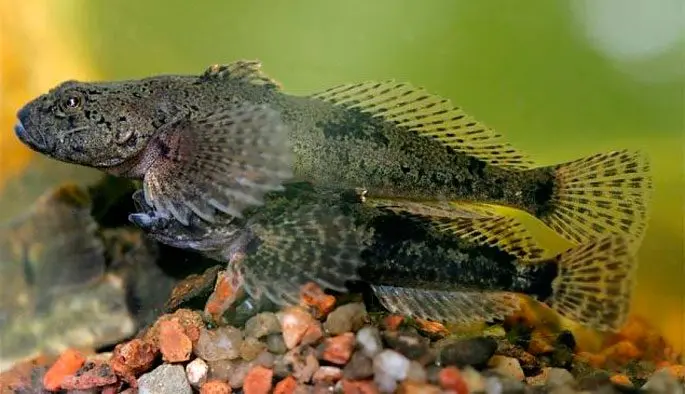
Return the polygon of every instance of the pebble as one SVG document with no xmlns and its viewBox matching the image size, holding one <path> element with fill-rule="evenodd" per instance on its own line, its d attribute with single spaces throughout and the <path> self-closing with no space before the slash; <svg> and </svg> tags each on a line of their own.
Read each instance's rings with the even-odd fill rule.
<svg viewBox="0 0 685 394">
<path fill-rule="evenodd" d="M 496 351 L 498 346 L 496 340 L 488 337 L 477 337 L 457 341 L 446 345 L 439 350 L 438 359 L 439 364 L 443 366 L 454 366 L 462 368 L 468 365 L 478 368 L 486 365 Z"/>
<path fill-rule="evenodd" d="M 361 380 L 357 381 L 343 380 L 341 384 L 341 388 L 345 394 L 374 394 L 378 393 L 378 389 L 374 382 L 370 380 Z"/>
<path fill-rule="evenodd" d="M 467 366 L 462 368 L 460 372 L 463 379 L 466 384 L 469 393 L 478 392 L 485 392 L 485 380 L 481 374 L 476 370 L 473 367 Z"/>
<path fill-rule="evenodd" d="M 542 371 L 547 370 L 547 375 L 546 384 L 551 388 L 561 387 L 569 385 L 574 384 L 575 380 L 572 374 L 568 370 L 561 368 L 546 368 Z"/>
<path fill-rule="evenodd" d="M 322 345 L 322 359 L 335 364 L 342 365 L 348 362 L 355 347 L 355 336 L 351 333 L 343 333 L 345 334 L 338 335 L 334 337 L 330 337 L 325 339 Z"/>
<path fill-rule="evenodd" d="M 267 347 L 269 351 L 275 354 L 285 354 L 288 350 L 282 335 L 280 334 L 271 334 L 267 336 L 266 343 Z"/>
<path fill-rule="evenodd" d="M 253 337 L 247 337 L 242 342 L 239 349 L 240 357 L 247 361 L 252 361 L 258 356 L 266 349 L 266 345 L 257 339 Z"/>
<path fill-rule="evenodd" d="M 159 345 L 164 361 L 171 363 L 183 362 L 189 360 L 192 349 L 192 343 L 190 339 L 186 334 L 184 329 L 176 319 L 167 320 L 161 321 L 158 328 L 159 329 L 158 340 Z"/>
<path fill-rule="evenodd" d="M 287 349 L 293 349 L 298 345 L 311 325 L 320 324 L 312 317 L 313 316 L 301 307 L 297 306 L 286 308 L 281 314 L 280 321 L 283 334 L 283 338 Z"/>
<path fill-rule="evenodd" d="M 335 310 L 328 315 L 324 325 L 325 330 L 332 335 L 338 335 L 347 332 L 353 332 L 358 330 L 363 326 L 366 321 L 367 315 L 366 309 L 363 303 L 356 302 L 358 303 L 349 303 L 336 308 Z"/>
<path fill-rule="evenodd" d="M 685 388 L 682 382 L 678 382 L 675 376 L 665 368 L 663 368 L 655 372 L 642 387 L 643 390 L 649 390 L 650 393 L 661 394 L 685 394 Z"/>
<path fill-rule="evenodd" d="M 489 366 L 502 375 L 507 376 L 518 381 L 522 381 L 526 378 L 523 370 L 518 360 L 515 358 L 497 355 L 495 355 L 490 359 Z"/>
<path fill-rule="evenodd" d="M 154 363 L 158 353 L 158 349 L 148 342 L 137 338 L 125 343 L 116 345 L 112 353 L 112 357 L 110 363 L 114 371 L 122 375 L 129 374 L 136 377 L 145 372 L 149 371 Z"/>
<path fill-rule="evenodd" d="M 269 394 L 272 388 L 273 370 L 260 366 L 255 366 L 249 370 L 244 380 L 243 391 L 246 394 Z"/>
<path fill-rule="evenodd" d="M 211 380 L 223 380 L 227 381 L 232 374 L 235 367 L 235 361 L 229 360 L 218 360 L 216 361 L 208 361 L 209 372 L 208 377 Z"/>
<path fill-rule="evenodd" d="M 373 369 L 375 374 L 383 374 L 387 375 L 396 381 L 403 380 L 406 378 L 410 365 L 410 360 L 398 352 L 393 350 L 386 349 L 379 353 L 373 360 Z"/>
<path fill-rule="evenodd" d="M 223 326 L 213 330 L 201 329 L 200 335 L 194 350 L 196 355 L 206 361 L 213 361 L 225 359 L 237 359 L 240 355 L 240 348 L 243 341 L 242 332 L 237 328 L 230 326 Z"/>
<path fill-rule="evenodd" d="M 440 388 L 436 386 L 424 383 L 417 382 L 411 381 L 403 381 L 399 388 L 398 393 L 403 394 L 441 394 L 442 392 Z"/>
<path fill-rule="evenodd" d="M 312 376 L 312 383 L 322 383 L 333 384 L 342 379 L 342 371 L 340 368 L 331 366 L 320 366 Z"/>
<path fill-rule="evenodd" d="M 232 391 L 231 387 L 226 382 L 219 380 L 210 380 L 203 384 L 200 389 L 200 394 L 230 394 Z"/>
<path fill-rule="evenodd" d="M 287 376 L 287 377 L 281 380 L 275 385 L 273 394 L 289 394 L 294 393 L 298 385 L 298 384 L 295 378 L 291 376 Z"/>
<path fill-rule="evenodd" d="M 312 345 L 318 342 L 323 338 L 324 333 L 320 322 L 314 320 L 308 327 L 301 339 L 300 344 L 303 345 Z"/>
<path fill-rule="evenodd" d="M 233 362 L 233 366 L 228 380 L 229 385 L 233 388 L 236 389 L 243 387 L 244 382 L 249 371 L 252 369 L 253 365 L 252 363 L 242 360 L 238 360 Z"/>
<path fill-rule="evenodd" d="M 268 368 L 272 368 L 275 362 L 275 356 L 269 352 L 265 350 L 264 349 L 254 360 L 255 365 L 260 365 Z"/>
<path fill-rule="evenodd" d="M 368 326 L 362 328 L 357 332 L 356 337 L 357 342 L 359 345 L 361 350 L 364 355 L 370 358 L 374 357 L 383 349 L 380 332 L 376 327 Z"/>
<path fill-rule="evenodd" d="M 425 369 L 422 364 L 417 361 L 411 361 L 407 372 L 406 379 L 407 380 L 418 383 L 425 383 L 427 380 L 427 374 Z"/>
<path fill-rule="evenodd" d="M 43 385 L 47 390 L 56 391 L 59 389 L 64 378 L 77 372 L 86 361 L 85 357 L 79 352 L 73 349 L 69 349 L 64 351 L 57 360 L 44 375 L 43 380 Z"/>
<path fill-rule="evenodd" d="M 284 358 L 286 365 L 289 365 L 295 379 L 302 383 L 305 383 L 310 381 L 314 373 L 316 372 L 320 365 L 314 350 L 310 347 L 298 347 L 287 353 Z"/>
<path fill-rule="evenodd" d="M 150 372 L 141 376 L 138 380 L 138 394 L 192 394 L 192 389 L 186 377 L 186 373 L 181 365 L 167 364 L 162 364 Z"/>
<path fill-rule="evenodd" d="M 361 380 L 369 378 L 373 375 L 373 363 L 372 359 L 368 357 L 361 351 L 357 351 L 352 354 L 350 359 L 343 369 L 343 375 L 345 379 L 354 380 Z"/>
<path fill-rule="evenodd" d="M 85 363 L 75 374 L 67 376 L 61 381 L 61 389 L 72 392 L 75 390 L 87 390 L 112 385 L 116 383 L 118 379 L 108 364 L 102 361 L 86 361 Z"/>
<path fill-rule="evenodd" d="M 256 315 L 247 320 L 244 329 L 245 337 L 250 337 L 258 339 L 273 334 L 281 333 L 281 325 L 276 314 L 269 312 L 264 312 Z"/>
<path fill-rule="evenodd" d="M 205 361 L 199 358 L 197 358 L 192 361 L 186 365 L 186 375 L 189 382 L 193 387 L 199 387 L 206 382 L 208 375 L 209 371 L 209 367 Z"/>
<path fill-rule="evenodd" d="M 406 357 L 412 360 L 418 359 L 425 355 L 428 351 L 430 342 L 429 338 L 421 336 L 417 333 L 398 331 L 387 331 L 383 333 L 383 337 L 388 346 L 392 349 L 397 351 Z"/>
<path fill-rule="evenodd" d="M 453 366 L 449 366 L 439 371 L 438 378 L 440 385 L 443 389 L 453 391 L 459 394 L 468 394 L 468 386 L 460 370 Z"/>
</svg>

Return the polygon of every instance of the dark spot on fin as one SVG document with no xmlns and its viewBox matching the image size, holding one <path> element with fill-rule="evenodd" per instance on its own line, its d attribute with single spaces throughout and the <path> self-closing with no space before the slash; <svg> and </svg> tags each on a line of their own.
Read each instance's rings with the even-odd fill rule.
<svg viewBox="0 0 685 394">
<path fill-rule="evenodd" d="M 283 190 L 282 182 L 292 177 L 291 163 L 292 155 L 288 142 L 288 130 L 277 112 L 265 106 L 246 104 L 195 119 L 187 119 L 170 124 L 158 138 L 157 143 L 165 146 L 167 154 L 158 158 L 146 173 L 144 179 L 144 188 L 146 202 L 153 207 L 160 217 L 172 216 L 185 225 L 189 222 L 192 213 L 210 222 L 214 220 L 216 210 L 240 218 L 247 207 L 263 205 L 263 197 L 267 192 Z"/>
<path fill-rule="evenodd" d="M 616 234 L 628 236 L 638 247 L 644 236 L 649 218 L 648 206 L 651 198 L 652 182 L 649 163 L 645 155 L 627 150 L 623 150 L 595 155 L 552 167 L 554 171 L 556 186 L 547 211 L 539 213 L 538 218 L 566 239 L 581 244 L 608 234 Z"/>
<path fill-rule="evenodd" d="M 518 310 L 520 301 L 519 296 L 514 293 L 496 291 L 460 290 L 450 291 L 405 287 L 383 286 L 370 286 L 385 308 L 391 312 L 416 318 L 427 319 L 445 323 L 469 324 L 482 321 L 491 321 L 505 318 Z"/>
<path fill-rule="evenodd" d="M 209 67 L 201 76 L 201 80 L 209 80 L 215 78 L 228 78 L 238 80 L 257 85 L 265 85 L 280 90 L 281 84 L 264 73 L 261 69 L 262 63 L 257 60 L 240 60 L 227 64 L 216 64 Z"/>
<path fill-rule="evenodd" d="M 478 159 L 492 165 L 514 169 L 527 169 L 533 166 L 532 161 L 524 154 L 502 140 L 501 136 L 491 129 L 469 116 L 461 109 L 452 105 L 449 100 L 431 94 L 420 88 L 390 80 L 381 82 L 373 81 L 338 86 L 310 96 L 314 99 L 318 99 L 348 108 L 355 108 L 409 130 L 427 138 L 431 138 L 456 151 Z"/>
<path fill-rule="evenodd" d="M 635 258 L 630 248 L 630 242 L 626 237 L 616 236 L 609 236 L 568 250 L 557 257 L 558 275 L 552 284 L 553 293 L 552 298 L 546 302 L 562 316 L 597 330 L 604 331 L 616 331 L 621 328 L 627 317 L 630 307 L 635 280 L 637 265 Z"/>
<path fill-rule="evenodd" d="M 361 239 L 351 221 L 335 208 L 313 204 L 304 205 L 293 211 L 288 211 L 251 224 L 250 228 L 256 238 L 249 246 L 244 260 L 240 262 L 239 269 L 244 280 L 246 292 L 255 299 L 264 295 L 277 305 L 297 304 L 302 286 L 312 281 L 322 288 L 346 292 L 346 282 L 359 279 L 357 270 L 361 263 Z"/>
</svg>

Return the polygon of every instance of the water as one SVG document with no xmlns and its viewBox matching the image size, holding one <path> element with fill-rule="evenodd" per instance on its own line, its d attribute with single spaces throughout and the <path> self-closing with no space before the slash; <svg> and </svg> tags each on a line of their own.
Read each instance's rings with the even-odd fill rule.
<svg viewBox="0 0 685 394">
<path fill-rule="evenodd" d="M 645 3 L 606 1 L 596 7 L 585 1 L 551 2 L 540 0 L 526 2 L 437 0 L 422 2 L 404 0 L 348 1 L 292 0 L 287 2 L 210 0 L 194 5 L 178 0 L 119 1 L 115 7 L 105 0 L 72 0 L 49 4 L 56 12 L 40 14 L 58 30 L 43 35 L 59 42 L 61 48 L 19 65 L 21 72 L 34 74 L 23 94 L 26 99 L 64 79 L 136 78 L 159 73 L 199 73 L 210 64 L 257 58 L 263 62 L 265 71 L 292 93 L 309 93 L 341 83 L 374 79 L 395 79 L 407 81 L 450 99 L 478 119 L 505 135 L 513 144 L 530 153 L 541 166 L 613 149 L 644 148 L 652 158 L 655 187 L 651 224 L 640 252 L 639 280 L 633 311 L 659 327 L 673 344 L 682 349 L 685 342 L 685 277 L 683 251 L 683 132 L 685 37 L 682 22 L 672 16 L 682 14 L 682 4 L 663 0 L 649 8 Z M 7 105 L 11 102 L 3 99 L 2 161 L 27 154 L 11 140 Z M 36 35 L 40 20 L 30 8 L 44 2 L 36 1 L 25 4 L 22 28 Z M 59 61 L 56 68 L 37 60 L 50 56 Z M 563 247 L 564 243 L 547 234 L 549 241 Z M 20 172 L 25 161 L 12 159 Z M 6 194 L 14 193 L 8 183 Z"/>
</svg>

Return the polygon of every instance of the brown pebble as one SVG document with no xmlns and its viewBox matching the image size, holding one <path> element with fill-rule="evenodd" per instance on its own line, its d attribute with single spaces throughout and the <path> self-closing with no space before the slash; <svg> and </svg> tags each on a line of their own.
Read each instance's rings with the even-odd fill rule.
<svg viewBox="0 0 685 394">
<path fill-rule="evenodd" d="M 301 307 L 295 306 L 284 309 L 281 320 L 281 325 L 283 334 L 283 338 L 287 348 L 292 349 L 298 345 L 311 325 L 318 323 L 310 314 Z"/>
<path fill-rule="evenodd" d="M 247 374 L 244 380 L 243 387 L 244 394 L 269 394 L 272 387 L 273 371 L 270 369 L 260 366 L 254 366 Z"/>
<path fill-rule="evenodd" d="M 297 380 L 293 376 L 289 376 L 282 380 L 277 383 L 274 389 L 274 394 L 293 394 L 298 385 Z"/>
<path fill-rule="evenodd" d="M 303 345 L 311 345 L 317 343 L 323 336 L 323 332 L 322 327 L 320 322 L 316 321 L 311 323 L 305 332 L 301 339 L 300 344 Z"/>
<path fill-rule="evenodd" d="M 300 301 L 302 305 L 313 309 L 317 318 L 322 318 L 332 311 L 336 302 L 335 296 L 327 295 L 315 282 L 309 282 L 302 287 L 300 293 Z"/>
<path fill-rule="evenodd" d="M 161 353 L 164 361 L 171 363 L 183 362 L 189 360 L 192 349 L 192 343 L 190 339 L 185 333 L 183 328 L 178 321 L 179 320 L 171 319 L 170 320 L 162 321 L 159 326 L 159 336 L 158 341 Z"/>
<path fill-rule="evenodd" d="M 349 380 L 343 380 L 342 383 L 343 394 L 378 394 L 379 391 L 375 384 L 372 380 L 359 380 L 355 381 Z"/>
<path fill-rule="evenodd" d="M 114 371 L 118 373 L 126 371 L 131 373 L 136 377 L 150 370 L 153 365 L 158 353 L 158 349 L 151 344 L 137 338 L 125 343 L 116 345 L 111 358 L 110 362 Z"/>
<path fill-rule="evenodd" d="M 329 383 L 327 384 L 335 383 L 342 378 L 342 370 L 339 368 L 331 366 L 322 366 L 313 374 L 312 381 L 315 383 Z"/>
<path fill-rule="evenodd" d="M 200 394 L 229 394 L 233 391 L 228 383 L 221 380 L 214 379 L 206 382 L 201 386 L 200 390 Z"/>
<path fill-rule="evenodd" d="M 72 375 L 66 377 L 62 380 L 61 387 L 64 390 L 87 390 L 99 387 L 113 385 L 119 380 L 108 364 L 101 361 L 95 362 L 91 361 L 87 361 L 77 372 Z"/>
<path fill-rule="evenodd" d="M 332 363 L 342 365 L 346 363 L 350 358 L 355 345 L 355 336 L 351 333 L 346 333 L 333 337 L 327 338 L 322 345 L 323 345 L 323 350 L 322 359 Z"/>
</svg>

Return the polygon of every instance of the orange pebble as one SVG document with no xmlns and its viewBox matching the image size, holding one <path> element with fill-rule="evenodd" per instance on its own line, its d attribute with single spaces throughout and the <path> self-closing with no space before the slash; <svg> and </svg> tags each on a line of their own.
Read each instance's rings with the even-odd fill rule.
<svg viewBox="0 0 685 394">
<path fill-rule="evenodd" d="M 200 394 L 230 394 L 232 391 L 231 386 L 227 383 L 223 381 L 214 379 L 216 380 L 210 380 L 201 385 Z"/>
<path fill-rule="evenodd" d="M 77 372 L 86 361 L 85 357 L 78 351 L 71 349 L 66 349 L 53 365 L 46 373 L 43 379 L 43 384 L 46 389 L 52 391 L 56 391 L 60 389 L 63 379 Z"/>
<path fill-rule="evenodd" d="M 633 385 L 629 377 L 623 374 L 616 374 L 610 377 L 610 379 L 612 383 L 625 386 L 632 387 Z"/>
<path fill-rule="evenodd" d="M 383 320 L 383 326 L 387 329 L 393 331 L 398 329 L 400 325 L 404 320 L 404 317 L 400 315 L 387 315 Z"/>
<path fill-rule="evenodd" d="M 282 380 L 277 383 L 274 389 L 274 394 L 292 394 L 297 387 L 297 381 L 293 376 L 289 376 Z"/>
<path fill-rule="evenodd" d="M 300 292 L 300 301 L 303 306 L 315 309 L 317 318 L 323 317 L 329 314 L 334 308 L 336 301 L 335 296 L 327 295 L 315 282 L 309 282 L 303 286 Z"/>
<path fill-rule="evenodd" d="M 438 322 L 431 321 L 422 319 L 416 319 L 416 322 L 420 330 L 424 332 L 429 334 L 436 335 L 445 336 L 449 334 L 449 332 L 446 327 L 442 324 Z"/>
<path fill-rule="evenodd" d="M 245 378 L 243 385 L 243 390 L 245 394 L 269 394 L 271 390 L 272 386 L 273 370 L 260 366 L 254 366 L 248 373 Z"/>
<path fill-rule="evenodd" d="M 438 379 L 442 388 L 446 390 L 450 390 L 455 392 L 458 394 L 469 394 L 468 386 L 458 368 L 451 366 L 444 368 L 439 372 Z"/>
<path fill-rule="evenodd" d="M 666 368 L 666 370 L 676 378 L 681 380 L 685 380 L 685 365 L 671 365 Z"/>
</svg>

